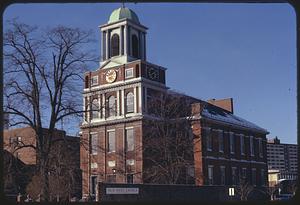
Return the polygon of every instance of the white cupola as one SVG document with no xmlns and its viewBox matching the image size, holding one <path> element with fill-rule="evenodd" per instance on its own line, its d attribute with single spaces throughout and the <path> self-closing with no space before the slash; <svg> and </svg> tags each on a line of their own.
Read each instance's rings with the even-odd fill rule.
<svg viewBox="0 0 300 205">
<path fill-rule="evenodd" d="M 102 35 L 102 54 L 100 62 L 100 68 L 105 67 L 112 67 L 117 65 L 124 64 L 139 59 L 146 61 L 146 33 L 147 27 L 140 24 L 138 17 L 132 10 L 125 7 L 121 7 L 113 11 L 110 16 L 108 23 L 101 26 L 100 27 Z"/>
</svg>

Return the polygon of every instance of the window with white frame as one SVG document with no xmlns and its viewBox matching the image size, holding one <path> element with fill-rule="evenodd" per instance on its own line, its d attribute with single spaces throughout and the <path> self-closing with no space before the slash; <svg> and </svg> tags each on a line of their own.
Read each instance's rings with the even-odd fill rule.
<svg viewBox="0 0 300 205">
<path fill-rule="evenodd" d="M 90 149 L 90 154 L 95 155 L 98 153 L 98 135 L 97 133 L 94 133 L 90 134 L 90 141 L 91 143 L 90 146 L 91 144 Z"/>
<path fill-rule="evenodd" d="M 221 131 L 220 129 L 218 133 L 219 143 L 219 152 L 222 152 L 223 154 L 224 150 L 224 137 L 222 129 Z"/>
<path fill-rule="evenodd" d="M 240 135 L 240 144 L 241 154 L 244 155 L 245 155 L 245 146 L 244 135 Z"/>
<path fill-rule="evenodd" d="M 98 84 L 98 76 L 93 76 L 91 79 L 91 86 L 99 85 Z"/>
<path fill-rule="evenodd" d="M 229 131 L 230 141 L 230 153 L 233 154 L 235 153 L 235 144 L 234 133 L 230 132 Z"/>
<path fill-rule="evenodd" d="M 263 150 L 262 139 L 260 138 L 258 139 L 259 145 L 259 156 L 262 157 L 263 157 Z"/>
<path fill-rule="evenodd" d="M 96 98 L 92 100 L 91 111 L 91 119 L 94 119 L 99 118 L 99 103 L 97 98 Z"/>
<path fill-rule="evenodd" d="M 126 113 L 133 113 L 134 111 L 134 94 L 131 92 L 129 92 L 126 96 Z"/>
<path fill-rule="evenodd" d="M 116 100 L 115 95 L 114 97 L 113 95 L 109 97 L 108 100 L 108 117 L 116 116 Z"/>
<path fill-rule="evenodd" d="M 211 134 L 210 130 L 211 132 L 210 128 L 206 128 L 205 131 L 206 143 L 207 151 L 211 151 L 212 149 L 212 141 L 213 143 Z"/>
<path fill-rule="evenodd" d="M 237 185 L 238 175 L 237 171 L 237 167 L 232 167 L 232 185 Z"/>
<path fill-rule="evenodd" d="M 220 183 L 221 185 L 225 185 L 226 181 L 225 182 L 226 178 L 226 171 L 225 166 L 220 166 Z"/>
<path fill-rule="evenodd" d="M 250 155 L 253 156 L 254 156 L 254 140 L 253 136 L 250 136 Z"/>
<path fill-rule="evenodd" d="M 134 132 L 133 128 L 128 128 L 130 129 L 126 129 L 125 138 L 126 138 L 125 143 L 126 141 L 126 151 L 133 151 L 134 149 Z"/>
<path fill-rule="evenodd" d="M 115 139 L 115 131 L 109 131 L 108 134 L 108 152 L 115 152 L 115 142 L 116 144 Z"/>
<path fill-rule="evenodd" d="M 208 167 L 208 185 L 213 185 L 213 167 L 214 166 L 210 165 Z"/>
<path fill-rule="evenodd" d="M 128 68 L 126 69 L 125 70 L 125 79 L 129 78 L 134 77 L 133 72 L 133 68 Z"/>
</svg>

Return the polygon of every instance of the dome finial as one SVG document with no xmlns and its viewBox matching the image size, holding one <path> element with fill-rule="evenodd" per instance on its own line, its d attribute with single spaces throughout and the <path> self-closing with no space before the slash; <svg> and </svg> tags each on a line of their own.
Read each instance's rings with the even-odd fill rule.
<svg viewBox="0 0 300 205">
<path fill-rule="evenodd" d="M 125 8 L 125 4 L 123 0 L 122 3 L 122 8 Z"/>
</svg>

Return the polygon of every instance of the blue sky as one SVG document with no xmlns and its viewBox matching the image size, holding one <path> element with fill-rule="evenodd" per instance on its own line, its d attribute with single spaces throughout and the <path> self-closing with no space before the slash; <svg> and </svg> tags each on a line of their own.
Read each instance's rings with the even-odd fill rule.
<svg viewBox="0 0 300 205">
<path fill-rule="evenodd" d="M 284 143 L 296 143 L 296 32 L 296 16 L 293 8 L 288 4 L 220 4 L 172 3 L 145 3 L 131 4 L 124 4 L 136 12 L 142 24 L 149 28 L 147 35 L 147 57 L 148 61 L 168 68 L 167 75 L 167 85 L 171 88 L 205 100 L 213 98 L 217 99 L 230 97 L 234 98 L 234 110 L 235 114 L 257 124 L 270 132 L 269 137 L 278 136 Z M 19 16 L 19 20 L 25 23 L 42 27 L 62 25 L 94 30 L 97 41 L 94 45 L 97 53 L 100 57 L 100 32 L 98 26 L 107 22 L 110 14 L 113 10 L 121 6 L 121 3 L 101 3 L 97 4 L 13 4 L 6 9 L 3 16 L 4 21 Z M 76 130 L 76 127 L 70 127 L 71 130 Z M 97 69 L 95 65 L 91 70 Z"/>
</svg>

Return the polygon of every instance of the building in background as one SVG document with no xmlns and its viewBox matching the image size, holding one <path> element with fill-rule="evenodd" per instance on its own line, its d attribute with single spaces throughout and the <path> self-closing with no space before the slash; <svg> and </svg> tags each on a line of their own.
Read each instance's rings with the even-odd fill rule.
<svg viewBox="0 0 300 205">
<path fill-rule="evenodd" d="M 190 128 L 195 140 L 191 147 L 193 154 L 190 173 L 193 177 L 193 184 L 200 186 L 205 185 L 237 186 L 243 179 L 255 186 L 267 186 L 267 180 L 266 135 L 268 131 L 233 114 L 233 100 L 229 99 L 205 101 L 171 91 L 166 85 L 166 68 L 146 61 L 146 36 L 147 28 L 141 24 L 136 14 L 130 9 L 122 7 L 112 12 L 107 23 L 100 27 L 102 38 L 102 55 L 99 68 L 94 71 L 85 73 L 85 85 L 83 93 L 84 108 L 86 112 L 81 127 L 80 166 L 82 170 L 82 191 L 83 197 L 96 195 L 97 186 L 98 182 L 115 183 L 148 183 L 145 179 L 145 157 L 148 153 L 143 152 L 145 144 L 147 125 L 147 120 L 153 119 L 153 112 L 150 105 L 152 99 L 162 99 L 165 94 L 176 96 L 180 95 L 184 98 L 189 100 L 192 118 Z"/>
<path fill-rule="evenodd" d="M 296 180 L 298 176 L 298 145 L 294 144 L 290 144 L 280 143 L 280 140 L 276 137 L 273 139 L 268 140 L 267 147 L 267 155 L 269 179 L 269 185 L 272 186 L 278 184 L 274 182 L 274 179 L 280 180 L 284 179 L 291 180 Z M 272 176 L 277 175 L 275 178 Z"/>
<path fill-rule="evenodd" d="M 31 188 L 32 191 L 28 191 L 28 184 L 33 181 L 33 178 L 36 174 L 36 168 L 38 157 L 35 149 L 36 145 L 36 140 L 35 131 L 30 127 L 26 127 L 20 128 L 4 130 L 3 139 L 3 146 L 5 153 L 4 163 L 7 165 L 4 166 L 5 186 L 8 187 L 5 191 L 5 195 L 14 195 L 18 193 L 24 194 L 26 192 L 30 194 L 33 198 L 37 191 L 35 188 Z M 61 198 L 70 197 L 65 194 L 69 193 L 73 196 L 81 197 L 81 182 L 80 159 L 80 138 L 78 137 L 67 136 L 64 130 L 56 130 L 56 131 L 53 137 L 53 142 L 49 156 L 50 169 L 49 170 L 49 178 L 51 189 L 57 191 L 60 195 Z M 66 180 L 73 177 L 72 183 L 67 189 L 60 184 L 68 185 L 69 181 Z M 32 184 L 32 186 L 38 188 L 38 184 Z M 47 134 L 47 128 L 42 130 Z M 64 191 L 60 191 L 60 187 L 65 189 Z M 37 178 L 35 182 L 40 180 Z M 65 180 L 60 180 L 64 178 Z"/>
</svg>

